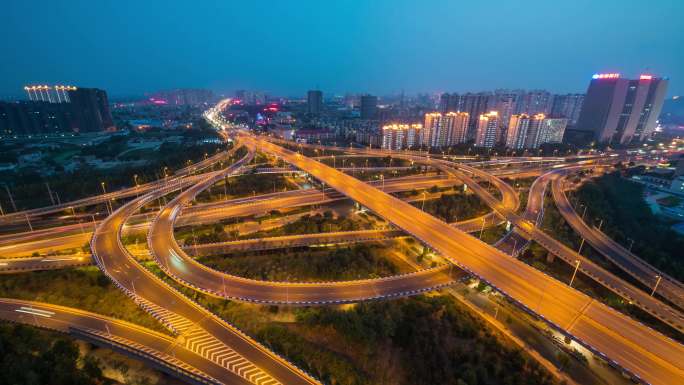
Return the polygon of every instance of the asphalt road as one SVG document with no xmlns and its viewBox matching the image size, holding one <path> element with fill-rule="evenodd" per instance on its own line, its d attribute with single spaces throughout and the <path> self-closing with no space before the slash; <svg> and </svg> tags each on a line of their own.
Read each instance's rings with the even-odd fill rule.
<svg viewBox="0 0 684 385">
<path fill-rule="evenodd" d="M 98 265 L 126 294 L 130 296 L 145 309 L 178 334 L 180 343 L 256 384 L 318 384 L 319 382 L 314 379 L 241 332 L 166 284 L 135 261 L 122 245 L 119 238 L 121 228 L 129 217 L 147 203 L 180 187 L 170 186 L 134 200 L 118 209 L 98 227 L 91 242 L 92 250 Z M 227 169 L 214 173 L 209 173 L 207 177 L 232 172 L 253 156 L 251 151 L 249 155 Z M 203 367 L 197 368 L 204 371 Z"/>
<path fill-rule="evenodd" d="M 625 316 L 533 268 L 421 211 L 408 204 L 362 182 L 311 159 L 255 137 L 245 135 L 245 140 L 257 144 L 261 150 L 277 156 L 305 171 L 373 211 L 380 216 L 429 245 L 454 264 L 486 281 L 530 311 L 540 316 L 599 354 L 604 354 L 622 367 L 648 382 L 655 384 L 684 383 L 684 349 L 680 344 Z"/>
<path fill-rule="evenodd" d="M 176 338 L 124 321 L 77 309 L 39 302 L 0 298 L 0 318 L 8 321 L 26 324 L 71 334 L 82 338 L 82 333 L 99 336 L 110 341 L 125 345 L 138 356 L 151 356 L 160 360 L 177 370 L 186 371 L 203 379 L 226 384 L 250 384 L 250 382 L 178 342 Z M 108 344 L 102 344 L 106 347 L 112 347 Z"/>
<path fill-rule="evenodd" d="M 563 189 L 563 182 L 565 178 L 572 170 L 558 170 L 551 174 L 552 194 L 559 211 L 566 221 L 587 243 L 613 263 L 649 288 L 654 288 L 658 284 L 656 292 L 663 297 L 680 308 L 684 310 L 684 286 L 680 282 L 655 268 L 632 253 L 627 249 L 613 240 L 604 233 L 583 221 L 580 215 L 574 210 Z"/>
</svg>

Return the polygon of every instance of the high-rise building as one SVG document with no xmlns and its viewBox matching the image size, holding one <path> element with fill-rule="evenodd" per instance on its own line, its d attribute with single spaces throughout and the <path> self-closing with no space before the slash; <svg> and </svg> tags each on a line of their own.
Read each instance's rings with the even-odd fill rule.
<svg viewBox="0 0 684 385">
<path fill-rule="evenodd" d="M 377 119 L 378 101 L 377 96 L 369 95 L 361 95 L 360 116 L 361 118 L 371 120 Z"/>
<path fill-rule="evenodd" d="M 528 130 L 529 129 L 530 119 L 529 115 L 525 114 L 515 114 L 511 116 L 506 135 L 506 141 L 505 143 L 506 147 L 513 149 L 520 149 L 524 148 Z"/>
<path fill-rule="evenodd" d="M 495 101 L 492 109 L 498 112 L 500 116 L 501 124 L 503 129 L 507 129 L 511 117 L 515 112 L 517 108 L 518 100 L 520 97 L 520 92 L 511 91 L 507 90 L 496 90 L 494 96 Z"/>
<path fill-rule="evenodd" d="M 91 132 L 109 130 L 114 129 L 113 121 L 109 106 L 107 94 L 104 90 L 93 88 L 77 88 L 68 91 L 73 118 L 73 122 L 72 129 L 77 132 Z"/>
<path fill-rule="evenodd" d="M 490 111 L 489 113 L 480 115 L 478 119 L 478 124 L 475 139 L 475 145 L 478 147 L 493 148 L 500 140 L 501 134 L 499 116 L 497 111 Z"/>
<path fill-rule="evenodd" d="M 73 118 L 69 103 L 52 103 L 45 101 L 23 101 L 19 102 L 0 102 L 0 134 L 5 135 L 30 135 L 46 133 L 54 133 L 71 132 Z"/>
<path fill-rule="evenodd" d="M 540 131 L 539 136 L 538 144 L 551 143 L 562 143 L 565 130 L 569 123 L 569 118 L 558 118 L 548 117 L 543 120 Z"/>
<path fill-rule="evenodd" d="M 443 93 L 440 97 L 439 110 L 441 113 L 454 112 L 460 111 L 460 95 L 457 93 Z"/>
<path fill-rule="evenodd" d="M 657 121 L 661 113 L 663 106 L 669 80 L 665 78 L 660 78 L 650 75 L 640 75 L 640 84 L 643 80 L 648 86 L 648 91 L 634 134 L 634 140 L 643 141 L 652 135 L 657 125 Z"/>
<path fill-rule="evenodd" d="M 568 125 L 574 126 L 577 124 L 585 96 L 584 94 L 566 94 L 562 95 L 554 95 L 553 102 L 550 115 L 554 117 L 563 118 L 568 118 Z"/>
<path fill-rule="evenodd" d="M 449 112 L 445 114 L 436 112 L 425 114 L 425 119 L 423 127 L 422 144 L 431 147 L 444 147 L 466 142 L 467 125 L 469 120 L 468 114 L 464 112 Z"/>
<path fill-rule="evenodd" d="M 420 144 L 422 125 L 418 124 L 390 124 L 382 127 L 382 148 L 384 149 L 399 150 L 405 148 L 410 148 L 421 145 Z"/>
<path fill-rule="evenodd" d="M 639 79 L 632 80 L 623 78 L 617 73 L 596 74 L 592 77 L 577 125 L 576 130 L 593 135 L 593 139 L 601 143 L 628 143 L 634 140 L 641 141 L 652 134 L 656 125 L 656 120 L 662 108 L 667 87 L 668 80 L 664 78 L 658 78 L 651 75 L 641 75 Z"/>
<path fill-rule="evenodd" d="M 517 109 L 516 113 L 525 113 L 531 115 L 535 115 L 541 113 L 546 115 L 549 114 L 553 103 L 553 95 L 546 91 L 542 90 L 531 90 L 521 94 L 517 104 Z"/>
<path fill-rule="evenodd" d="M 543 113 L 539 113 L 534 115 L 530 117 L 530 122 L 525 139 L 524 144 L 524 148 L 534 149 L 539 147 L 542 133 L 543 122 L 545 121 L 546 117 Z"/>
<path fill-rule="evenodd" d="M 480 115 L 484 114 L 488 111 L 493 110 L 495 105 L 495 99 L 494 95 L 488 92 L 482 92 L 478 93 L 468 93 L 461 95 L 459 106 L 459 111 L 467 112 L 469 115 L 469 119 L 468 130 L 466 136 L 468 140 L 476 138 L 476 134 L 479 124 L 479 119 Z"/>
<path fill-rule="evenodd" d="M 307 93 L 307 113 L 313 115 L 318 115 L 322 112 L 323 106 L 323 96 L 322 91 L 318 90 L 309 90 Z"/>
<path fill-rule="evenodd" d="M 40 133 L 78 132 L 89 132 L 109 130 L 114 129 L 113 121 L 109 107 L 107 95 L 104 90 L 89 88 L 78 88 L 71 86 L 25 86 L 29 101 L 10 103 L 0 103 L 0 133 L 15 135 L 30 135 Z"/>
<path fill-rule="evenodd" d="M 568 120 L 564 118 L 548 118 L 542 113 L 531 116 L 527 114 L 516 114 L 511 117 L 506 136 L 506 147 L 513 149 L 521 149 L 526 148 L 531 149 L 538 148 L 541 143 L 557 143 L 561 141 Z"/>
</svg>

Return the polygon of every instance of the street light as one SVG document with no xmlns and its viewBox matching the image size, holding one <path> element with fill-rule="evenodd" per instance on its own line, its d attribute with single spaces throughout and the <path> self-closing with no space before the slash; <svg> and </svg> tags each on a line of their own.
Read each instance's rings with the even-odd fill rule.
<svg viewBox="0 0 684 385">
<path fill-rule="evenodd" d="M 579 267 L 581 262 L 578 258 L 576 261 L 575 259 L 575 269 L 572 276 L 570 281 L 569 286 L 572 287 L 572 284 L 574 280 Z"/>
<path fill-rule="evenodd" d="M 660 282 L 662 277 L 660 275 L 656 275 L 656 277 L 657 279 L 653 289 L 650 295 L 653 296 L 656 291 L 658 286 Z"/>
<path fill-rule="evenodd" d="M 581 254 L 582 247 L 583 247 L 585 240 L 583 237 L 582 240 L 578 250 L 578 254 Z"/>
</svg>

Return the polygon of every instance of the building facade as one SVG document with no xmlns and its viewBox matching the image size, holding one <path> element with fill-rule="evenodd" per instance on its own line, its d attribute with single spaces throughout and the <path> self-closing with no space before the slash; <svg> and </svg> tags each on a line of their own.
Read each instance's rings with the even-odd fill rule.
<svg viewBox="0 0 684 385">
<path fill-rule="evenodd" d="M 307 113 L 311 115 L 318 115 L 322 112 L 323 106 L 323 96 L 322 91 L 318 90 L 309 90 L 307 93 Z"/>
<path fill-rule="evenodd" d="M 360 115 L 361 119 L 373 120 L 377 119 L 378 111 L 378 97 L 371 95 L 362 95 L 360 103 Z"/>
<path fill-rule="evenodd" d="M 554 117 L 564 118 L 568 118 L 568 125 L 575 126 L 579 118 L 585 95 L 583 94 L 566 94 L 562 95 L 555 95 L 554 97 L 550 115 Z"/>
<path fill-rule="evenodd" d="M 592 77 L 577 124 L 577 130 L 587 133 L 596 141 L 602 143 L 617 143 L 624 144 L 634 141 L 642 141 L 652 134 L 655 129 L 657 118 L 662 108 L 667 87 L 668 80 L 650 75 L 642 75 L 637 79 L 629 79 L 623 78 L 617 73 L 596 74 Z"/>
<path fill-rule="evenodd" d="M 469 115 L 464 112 L 449 112 L 444 114 L 437 112 L 425 114 L 423 129 L 422 134 L 421 144 L 430 147 L 445 147 L 465 142 L 466 141 L 467 127 L 469 120 Z"/>
<path fill-rule="evenodd" d="M 479 147 L 492 148 L 500 141 L 501 133 L 499 116 L 497 111 L 490 111 L 489 113 L 479 115 L 477 129 L 475 139 L 475 146 Z"/>
<path fill-rule="evenodd" d="M 421 142 L 421 135 L 423 127 L 421 124 L 389 124 L 382 127 L 382 149 L 398 150 L 420 146 Z"/>
<path fill-rule="evenodd" d="M 95 132 L 114 129 L 113 121 L 106 92 L 100 89 L 88 88 L 79 88 L 68 86 L 33 86 L 25 88 L 30 100 L 18 102 L 0 102 L 0 132 L 5 135 L 30 135 L 42 133 Z"/>
<path fill-rule="evenodd" d="M 113 121 L 109 106 L 108 97 L 104 90 L 93 88 L 77 88 L 68 91 L 68 94 L 73 115 L 73 123 L 72 130 L 76 132 L 92 132 L 110 130 L 114 129 Z"/>
</svg>

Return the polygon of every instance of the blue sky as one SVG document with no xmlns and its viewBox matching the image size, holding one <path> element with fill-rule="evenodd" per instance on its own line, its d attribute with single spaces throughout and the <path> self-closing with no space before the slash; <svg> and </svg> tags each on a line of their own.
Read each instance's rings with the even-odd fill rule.
<svg viewBox="0 0 684 385">
<path fill-rule="evenodd" d="M 298 95 L 315 86 L 327 93 L 366 92 L 381 94 L 400 92 L 474 91 L 498 88 L 544 88 L 559 92 L 583 92 L 593 72 L 614 71 L 633 76 L 645 71 L 670 77 L 670 95 L 684 93 L 684 0 L 574 0 L 406 1 L 402 0 L 316 1 L 98 1 L 30 1 L 6 0 L 0 13 L 0 96 L 20 95 L 24 83 L 61 83 L 104 88 L 113 96 L 140 94 L 147 91 L 183 87 L 203 87 L 230 92 L 236 88 L 258 89 L 281 95 Z"/>
</svg>

